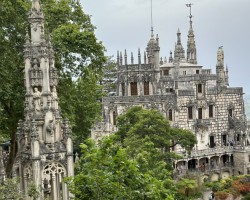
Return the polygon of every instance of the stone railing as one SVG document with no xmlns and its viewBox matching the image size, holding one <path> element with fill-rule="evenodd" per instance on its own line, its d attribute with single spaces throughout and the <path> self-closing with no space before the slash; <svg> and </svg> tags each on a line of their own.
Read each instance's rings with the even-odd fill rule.
<svg viewBox="0 0 250 200">
<path fill-rule="evenodd" d="M 236 149 L 236 146 L 222 146 L 224 147 L 209 148 L 202 150 L 195 150 L 191 151 L 191 154 L 189 155 L 186 154 L 186 151 L 178 152 L 176 152 L 178 155 L 183 156 L 184 160 L 185 158 L 192 159 L 198 157 L 203 157 L 214 156 L 223 154 L 227 153 L 231 153 Z M 237 148 L 241 148 L 239 147 L 238 147 Z"/>
<path fill-rule="evenodd" d="M 158 95 L 140 96 L 115 96 L 105 97 L 103 98 L 103 102 L 107 103 L 118 102 L 158 102 L 165 101 L 167 99 L 174 99 L 175 95 L 176 94 L 170 93 L 169 94 L 163 95 Z"/>
</svg>

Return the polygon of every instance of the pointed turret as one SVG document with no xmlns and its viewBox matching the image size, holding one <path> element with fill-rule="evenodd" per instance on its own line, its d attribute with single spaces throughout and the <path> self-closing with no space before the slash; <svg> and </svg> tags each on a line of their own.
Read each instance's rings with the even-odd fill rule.
<svg viewBox="0 0 250 200">
<path fill-rule="evenodd" d="M 155 39 L 152 33 L 151 36 L 151 37 L 147 45 L 147 49 L 146 47 L 148 62 L 149 64 L 153 64 L 155 68 L 155 69 L 159 69 L 159 60 L 160 62 L 159 51 L 160 53 L 159 41 L 158 34 L 156 38 Z"/>
<path fill-rule="evenodd" d="M 138 50 L 138 64 L 141 64 L 141 58 L 140 47 Z"/>
<path fill-rule="evenodd" d="M 217 77 L 217 85 L 220 86 L 224 86 L 228 84 L 227 82 L 226 84 L 226 73 L 224 69 L 224 53 L 223 48 L 222 46 L 218 48 L 217 55 L 216 73 Z"/>
<path fill-rule="evenodd" d="M 178 28 L 177 35 L 177 42 L 175 46 L 174 55 L 175 62 L 177 62 L 181 61 L 185 59 L 185 51 L 182 45 L 181 40 L 181 33 L 179 29 Z"/>
<path fill-rule="evenodd" d="M 188 7 L 190 7 L 190 12 L 189 19 L 190 17 L 189 24 L 188 38 L 187 45 L 187 62 L 194 64 L 197 64 L 196 47 L 195 41 L 195 37 L 192 25 L 192 17 L 193 17 L 191 13 L 191 5 L 193 4 L 187 4 Z"/>
</svg>

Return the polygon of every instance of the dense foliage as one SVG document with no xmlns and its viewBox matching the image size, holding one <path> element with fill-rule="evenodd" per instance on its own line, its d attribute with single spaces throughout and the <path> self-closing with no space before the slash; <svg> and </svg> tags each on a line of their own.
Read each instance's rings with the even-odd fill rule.
<svg viewBox="0 0 250 200">
<path fill-rule="evenodd" d="M 219 181 L 215 182 L 209 182 L 205 184 L 212 189 L 215 193 L 216 198 L 225 199 L 230 195 L 233 195 L 234 197 L 235 198 L 241 195 L 245 197 L 242 199 L 247 199 L 249 198 L 248 194 L 250 193 L 250 176 L 248 175 L 241 175 L 243 176 L 239 176 L 231 177 L 227 179 L 223 179 Z"/>
<path fill-rule="evenodd" d="M 47 39 L 50 35 L 55 54 L 56 66 L 59 70 L 60 74 L 60 79 L 58 89 L 60 100 L 60 104 L 63 116 L 67 117 L 71 120 L 73 127 L 73 131 L 76 138 L 85 138 L 89 134 L 89 130 L 92 124 L 99 115 L 100 109 L 100 104 L 95 101 L 101 97 L 100 88 L 96 84 L 101 79 L 102 73 L 102 66 L 106 60 L 104 53 L 104 47 L 96 38 L 94 32 L 94 27 L 91 23 L 89 15 L 84 13 L 79 1 L 67 0 L 41 0 L 46 19 L 45 20 L 46 24 L 45 29 Z M 7 172 L 9 177 L 16 151 L 15 136 L 18 120 L 23 118 L 23 110 L 25 91 L 24 92 L 23 59 L 23 47 L 26 31 L 29 30 L 28 15 L 31 5 L 31 0 L 1 0 L 0 3 L 0 67 L 0 140 L 11 139 L 12 143 L 11 148 L 10 159 L 8 163 Z"/>
<path fill-rule="evenodd" d="M 118 117 L 118 123 L 119 131 L 112 135 L 98 142 L 98 146 L 90 139 L 86 140 L 81 146 L 82 152 L 81 158 L 76 168 L 76 176 L 69 180 L 71 191 L 76 195 L 76 199 L 82 200 L 85 199 L 158 199 L 174 199 L 176 189 L 173 184 L 172 175 L 172 168 L 176 155 L 170 151 L 174 140 L 182 146 L 181 138 L 189 136 L 191 141 L 188 145 L 185 143 L 188 147 L 193 146 L 195 142 L 194 136 L 191 132 L 176 129 L 176 135 L 179 130 L 178 138 L 171 136 L 171 128 L 165 117 L 155 110 L 146 110 L 140 107 L 133 107 L 124 114 Z"/>
</svg>

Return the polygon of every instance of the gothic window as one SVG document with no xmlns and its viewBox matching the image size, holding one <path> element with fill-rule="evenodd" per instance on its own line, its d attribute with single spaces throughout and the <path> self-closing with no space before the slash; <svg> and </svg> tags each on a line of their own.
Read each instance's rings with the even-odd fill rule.
<svg viewBox="0 0 250 200">
<path fill-rule="evenodd" d="M 197 89 L 198 93 L 202 93 L 202 84 L 198 84 L 197 87 Z"/>
<path fill-rule="evenodd" d="M 149 82 L 144 82 L 144 95 L 149 95 Z"/>
<path fill-rule="evenodd" d="M 202 108 L 198 108 L 198 119 L 202 119 L 203 117 L 202 118 L 203 112 Z"/>
<path fill-rule="evenodd" d="M 229 109 L 228 112 L 229 116 L 232 117 L 233 117 L 233 109 Z"/>
<path fill-rule="evenodd" d="M 169 121 L 173 121 L 173 112 L 171 108 L 168 112 L 168 117 Z"/>
<path fill-rule="evenodd" d="M 122 95 L 123 96 L 125 96 L 125 83 L 121 83 Z"/>
<path fill-rule="evenodd" d="M 131 87 L 131 95 L 133 96 L 138 95 L 137 86 L 137 82 L 132 82 L 130 83 Z"/>
<path fill-rule="evenodd" d="M 188 106 L 188 119 L 193 119 L 193 107 L 192 106 Z"/>
<path fill-rule="evenodd" d="M 117 112 L 113 111 L 113 125 L 116 125 L 116 113 Z"/>
<path fill-rule="evenodd" d="M 209 118 L 213 118 L 214 116 L 214 111 L 213 113 L 214 106 L 213 105 L 209 105 Z"/>
<path fill-rule="evenodd" d="M 166 69 L 164 70 L 163 71 L 163 75 L 165 76 L 169 76 L 169 71 L 170 70 Z"/>
</svg>

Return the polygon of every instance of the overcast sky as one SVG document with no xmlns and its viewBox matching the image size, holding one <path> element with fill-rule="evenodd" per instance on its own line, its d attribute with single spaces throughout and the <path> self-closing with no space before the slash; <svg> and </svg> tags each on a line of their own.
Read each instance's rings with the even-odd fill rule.
<svg viewBox="0 0 250 200">
<path fill-rule="evenodd" d="M 197 55 L 198 63 L 206 68 L 211 68 L 215 74 L 216 57 L 216 53 L 219 46 L 223 46 L 225 57 L 225 64 L 227 64 L 229 71 L 229 83 L 231 87 L 243 87 L 246 94 L 250 94 L 250 32 L 250 0 L 192 0 L 193 5 L 192 9 L 193 23 L 197 48 Z M 107 50 L 106 55 L 110 56 L 114 55 L 114 59 L 116 59 L 116 51 L 121 51 L 134 52 L 135 58 L 139 47 L 143 52 L 150 38 L 151 16 L 150 0 L 81 0 L 82 5 L 85 13 L 91 15 L 92 24 L 96 25 L 96 35 L 99 40 L 102 41 Z M 187 36 L 189 25 L 189 9 L 184 5 L 191 2 L 186 0 L 153 0 L 153 19 L 154 33 L 159 35 L 161 51 L 160 55 L 168 58 L 170 50 L 174 50 L 177 29 L 179 28 L 182 34 L 182 43 L 186 51 L 187 41 Z"/>
</svg>

